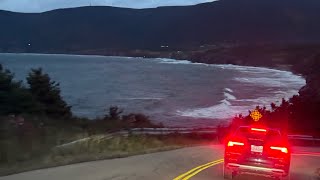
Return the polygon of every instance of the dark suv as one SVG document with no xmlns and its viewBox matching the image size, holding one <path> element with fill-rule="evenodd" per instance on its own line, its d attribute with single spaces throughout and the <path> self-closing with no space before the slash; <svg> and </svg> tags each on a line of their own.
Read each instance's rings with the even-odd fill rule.
<svg viewBox="0 0 320 180">
<path fill-rule="evenodd" d="M 225 179 L 230 179 L 234 178 L 237 174 L 250 174 L 261 175 L 281 179 L 289 179 L 289 171 L 291 154 L 288 143 L 287 136 L 281 134 L 280 130 L 276 129 L 266 128 L 247 126 L 240 126 L 235 132 L 228 137 L 226 143 L 225 147 L 224 162 L 224 170 L 223 174 Z"/>
</svg>

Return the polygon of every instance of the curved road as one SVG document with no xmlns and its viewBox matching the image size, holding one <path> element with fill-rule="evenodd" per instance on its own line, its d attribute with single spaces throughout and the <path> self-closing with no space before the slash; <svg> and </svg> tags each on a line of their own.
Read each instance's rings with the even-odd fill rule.
<svg viewBox="0 0 320 180">
<path fill-rule="evenodd" d="M 150 180 L 185 180 L 189 179 L 196 180 L 222 179 L 222 161 L 220 161 L 223 156 L 223 145 L 209 145 L 207 146 L 200 146 L 150 154 L 134 156 L 126 158 L 89 162 L 39 170 L 12 175 L 10 176 L 0 177 L 1 180 L 85 180 L 143 180 L 141 179 Z M 291 169 L 291 180 L 303 180 L 316 179 L 315 172 L 317 168 L 320 168 L 320 148 L 312 148 L 294 147 L 293 151 Z M 238 179 L 266 179 L 266 178 L 243 176 Z"/>
</svg>

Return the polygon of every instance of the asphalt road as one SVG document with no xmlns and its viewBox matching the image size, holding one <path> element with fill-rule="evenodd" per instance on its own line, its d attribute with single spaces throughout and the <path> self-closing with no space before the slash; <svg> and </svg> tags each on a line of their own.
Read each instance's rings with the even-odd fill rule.
<svg viewBox="0 0 320 180">
<path fill-rule="evenodd" d="M 141 155 L 125 158 L 90 162 L 39 170 L 12 175 L 10 176 L 0 177 L 1 180 L 143 180 L 163 180 L 184 179 L 182 178 L 176 178 L 183 174 L 187 177 L 193 180 L 203 180 L 222 179 L 222 164 L 224 163 L 218 160 L 223 158 L 223 146 L 219 145 L 209 145 L 205 146 L 186 148 L 170 151 Z M 291 169 L 291 180 L 307 180 L 315 179 L 315 172 L 317 168 L 320 168 L 320 148 L 314 148 L 294 147 L 293 151 Z M 240 176 L 239 179 L 252 179 L 256 180 L 264 178 L 249 176 Z M 210 164 L 206 163 L 214 162 Z M 193 169 L 197 167 L 199 169 Z"/>
</svg>

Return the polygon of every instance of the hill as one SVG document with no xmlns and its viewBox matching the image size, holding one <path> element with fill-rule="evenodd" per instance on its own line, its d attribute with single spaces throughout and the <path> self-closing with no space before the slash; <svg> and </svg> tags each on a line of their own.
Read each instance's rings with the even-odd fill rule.
<svg viewBox="0 0 320 180">
<path fill-rule="evenodd" d="M 257 44 L 266 43 L 312 43 L 320 41 L 320 25 L 318 21 L 320 17 L 320 0 L 258 0 L 221 0 L 215 2 L 183 7 L 166 7 L 147 9 L 133 9 L 109 7 L 87 7 L 56 10 L 42 13 L 16 13 L 4 11 L 0 11 L 0 52 L 39 52 L 60 53 L 77 52 L 102 49 L 106 51 L 120 50 L 124 51 L 137 49 L 152 50 L 185 50 L 208 44 L 219 44 L 223 43 L 242 44 L 253 43 Z M 161 48 L 161 46 L 168 46 L 168 48 Z"/>
</svg>

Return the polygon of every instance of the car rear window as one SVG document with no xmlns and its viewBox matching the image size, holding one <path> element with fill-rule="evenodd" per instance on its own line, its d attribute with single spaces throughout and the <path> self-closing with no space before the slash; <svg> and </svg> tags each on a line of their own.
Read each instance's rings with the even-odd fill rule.
<svg viewBox="0 0 320 180">
<path fill-rule="evenodd" d="M 249 139 L 264 140 L 268 139 L 269 140 L 276 138 L 281 138 L 281 135 L 279 131 L 277 130 L 269 129 L 268 128 L 266 132 L 256 131 L 251 130 L 251 128 L 247 127 L 242 127 L 238 128 L 235 134 L 235 136 L 241 137 L 245 137 Z"/>
</svg>

